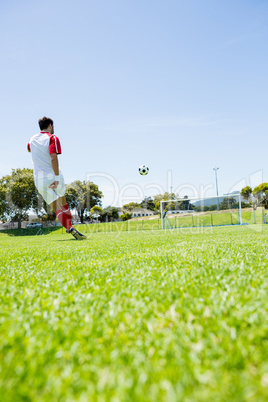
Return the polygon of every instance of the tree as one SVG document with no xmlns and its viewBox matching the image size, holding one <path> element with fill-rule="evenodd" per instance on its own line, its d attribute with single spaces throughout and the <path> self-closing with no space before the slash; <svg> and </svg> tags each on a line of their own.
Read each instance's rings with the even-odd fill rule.
<svg viewBox="0 0 268 402">
<path fill-rule="evenodd" d="M 251 187 L 249 186 L 243 187 L 240 193 L 242 197 L 247 200 L 252 207 L 253 209 L 254 222 L 256 225 L 256 218 L 255 211 L 257 208 L 258 204 L 258 200 L 253 198 L 252 195 L 253 195 L 253 191 Z M 246 203 L 241 203 L 241 207 L 243 208 L 243 204 L 245 204 Z"/>
<path fill-rule="evenodd" d="M 194 209 L 194 205 L 191 204 L 190 199 L 189 201 L 187 194 L 185 197 L 184 195 L 184 200 L 179 201 L 177 204 L 177 209 L 189 211 L 189 210 L 193 210 Z"/>
<path fill-rule="evenodd" d="M 128 220 L 132 218 L 132 214 L 127 212 L 121 215 L 121 219 L 124 221 Z"/>
<path fill-rule="evenodd" d="M 155 211 L 155 204 L 152 198 L 150 197 L 145 197 L 145 198 L 140 204 L 140 206 L 141 208 L 145 208 L 152 211 Z"/>
<path fill-rule="evenodd" d="M 123 205 L 123 209 L 128 211 L 132 211 L 133 209 L 141 207 L 140 206 L 140 204 L 133 202 L 131 202 L 131 203 Z"/>
<path fill-rule="evenodd" d="M 102 221 L 105 221 L 107 219 L 109 221 L 115 220 L 119 218 L 119 212 L 118 208 L 110 206 L 109 206 L 103 210 L 101 216 Z"/>
<path fill-rule="evenodd" d="M 253 190 L 252 189 L 250 186 L 245 186 L 247 187 L 242 188 L 241 193 L 240 191 L 241 196 L 249 202 L 251 198 Z"/>
<path fill-rule="evenodd" d="M 216 204 L 213 204 L 215 205 L 211 205 L 209 208 L 209 211 L 214 211 L 218 209 L 216 208 L 218 208 Z"/>
<path fill-rule="evenodd" d="M 3 177 L 0 181 L 0 218 L 2 219 L 6 219 L 9 215 L 9 205 L 6 198 L 6 187 L 4 178 Z"/>
<path fill-rule="evenodd" d="M 91 208 L 97 205 L 101 205 L 102 192 L 99 189 L 97 185 L 89 181 L 85 181 L 81 182 L 82 181 L 77 180 L 66 186 L 66 200 L 69 205 L 70 209 L 76 209 L 78 215 L 82 224 L 84 221 L 85 214 L 90 212 Z"/>
<path fill-rule="evenodd" d="M 175 202 L 170 202 L 167 204 L 165 204 L 165 206 L 164 210 L 167 211 L 174 211 L 176 209 L 176 205 Z"/>
<path fill-rule="evenodd" d="M 224 198 L 220 205 L 220 210 L 224 210 L 231 209 L 235 206 L 236 202 L 236 199 L 233 197 L 228 197 Z"/>
<path fill-rule="evenodd" d="M 18 227 L 21 228 L 21 221 L 24 219 L 28 219 L 28 211 L 32 208 L 38 204 L 38 193 L 35 186 L 34 182 L 33 171 L 32 169 L 13 169 L 11 175 L 7 175 L 3 177 L 0 181 L 0 214 L 1 218 L 10 218 L 14 221 L 18 221 Z"/>
<path fill-rule="evenodd" d="M 101 207 L 97 205 L 96 205 L 92 207 L 90 211 L 90 214 L 99 213 L 101 213 L 103 211 Z"/>
<path fill-rule="evenodd" d="M 263 208 L 268 208 L 268 183 L 263 183 L 253 189 L 253 194 L 257 201 L 256 203 L 256 207 L 262 204 L 265 207 Z"/>
<path fill-rule="evenodd" d="M 160 202 L 166 200 L 177 200 L 178 198 L 178 194 L 177 197 L 174 193 L 170 193 L 166 192 L 164 194 L 160 194 L 155 196 L 154 197 L 155 210 L 158 211 L 160 210 Z"/>
<path fill-rule="evenodd" d="M 95 206 L 91 208 L 90 213 L 91 220 L 93 217 L 93 219 L 97 219 L 98 222 L 100 220 L 97 218 L 100 218 L 102 214 L 103 211 L 101 207 L 97 205 L 95 205 Z"/>
<path fill-rule="evenodd" d="M 103 211 L 101 207 L 97 205 L 95 205 L 95 206 L 91 208 L 90 213 L 90 215 L 94 217 L 94 215 L 97 216 L 97 215 L 100 216 Z"/>
<path fill-rule="evenodd" d="M 55 221 L 56 217 L 56 214 L 49 205 L 48 205 L 40 194 L 39 193 L 37 198 L 33 200 L 33 203 L 32 208 L 38 217 L 40 219 L 43 221 Z"/>
</svg>

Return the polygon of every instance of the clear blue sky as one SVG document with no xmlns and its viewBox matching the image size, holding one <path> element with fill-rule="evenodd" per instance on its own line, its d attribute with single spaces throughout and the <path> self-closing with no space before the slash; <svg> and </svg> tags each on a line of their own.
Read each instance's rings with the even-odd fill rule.
<svg viewBox="0 0 268 402">
<path fill-rule="evenodd" d="M 10 173 L 12 168 L 32 167 L 30 156 L 26 151 L 27 140 L 38 131 L 37 119 L 45 115 L 52 117 L 55 123 L 55 133 L 61 140 L 63 151 L 59 161 L 66 181 L 90 179 L 98 184 L 105 195 L 103 205 L 112 203 L 116 205 L 168 190 L 170 186 L 182 196 L 193 194 L 207 188 L 205 195 L 214 195 L 216 191 L 213 167 L 218 167 L 219 194 L 238 189 L 247 184 L 256 185 L 262 180 L 267 182 L 268 83 L 268 1 L 253 0 L 79 0 L 16 1 L 0 3 L 1 61 L 0 66 L 1 88 L 0 108 L 1 124 L 1 145 L 0 176 Z M 146 178 L 138 175 L 138 166 L 143 163 L 149 165 L 150 173 Z"/>
</svg>

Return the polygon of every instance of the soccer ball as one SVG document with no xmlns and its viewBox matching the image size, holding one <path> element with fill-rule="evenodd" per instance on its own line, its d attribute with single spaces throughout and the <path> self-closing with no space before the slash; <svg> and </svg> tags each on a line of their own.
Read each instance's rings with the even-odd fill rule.
<svg viewBox="0 0 268 402">
<path fill-rule="evenodd" d="M 149 172 L 149 168 L 145 165 L 143 165 L 139 167 L 139 173 L 142 175 L 147 175 Z"/>
</svg>

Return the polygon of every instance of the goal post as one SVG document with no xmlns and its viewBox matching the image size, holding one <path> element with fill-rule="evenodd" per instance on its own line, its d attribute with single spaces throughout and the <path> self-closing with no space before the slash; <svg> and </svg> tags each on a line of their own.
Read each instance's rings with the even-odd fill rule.
<svg viewBox="0 0 268 402">
<path fill-rule="evenodd" d="M 241 195 L 237 193 L 213 197 L 197 198 L 186 197 L 168 200 L 164 200 L 160 202 L 160 212 L 162 229 L 189 227 L 223 226 L 232 225 L 243 225 L 242 214 L 242 208 Z"/>
</svg>

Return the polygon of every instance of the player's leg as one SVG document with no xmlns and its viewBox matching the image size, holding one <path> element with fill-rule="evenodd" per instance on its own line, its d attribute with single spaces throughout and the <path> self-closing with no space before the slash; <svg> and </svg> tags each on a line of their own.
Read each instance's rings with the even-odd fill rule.
<svg viewBox="0 0 268 402">
<path fill-rule="evenodd" d="M 68 219 L 72 219 L 72 215 L 70 209 L 66 200 L 65 196 L 63 196 L 58 198 L 59 203 L 61 206 L 61 208 L 65 215 L 66 215 L 70 218 Z"/>
<path fill-rule="evenodd" d="M 57 199 L 57 200 L 60 205 L 61 210 L 62 210 L 67 217 L 71 220 L 72 220 L 72 217 L 71 212 L 67 203 L 65 195 L 66 187 L 65 188 L 64 178 L 62 174 L 60 174 L 59 184 L 57 188 L 51 191 L 53 191 L 54 198 L 56 194 L 58 196 Z"/>
<path fill-rule="evenodd" d="M 63 209 L 62 211 L 62 205 L 60 204 L 64 203 L 64 200 L 61 199 L 66 197 L 59 197 L 59 198 L 51 203 L 50 206 L 52 209 L 56 214 L 56 216 L 61 224 L 69 231 L 72 228 L 71 217 L 64 213 Z"/>
<path fill-rule="evenodd" d="M 66 199 L 66 197 L 64 196 L 60 196 L 58 199 L 58 201 L 61 206 L 62 207 L 66 205 L 66 203 L 68 207 L 68 205 Z"/>
<path fill-rule="evenodd" d="M 71 222 L 71 218 L 69 217 L 63 212 L 61 203 L 64 203 L 64 200 L 61 199 L 66 197 L 61 197 L 60 196 L 61 200 L 59 198 L 51 203 L 50 205 L 54 212 L 55 212 L 58 219 L 61 224 L 65 227 L 67 231 L 73 235 L 77 240 L 81 240 L 86 239 L 86 236 L 79 232 L 73 227 Z"/>
<path fill-rule="evenodd" d="M 74 228 L 72 226 L 71 219 L 72 221 L 71 213 L 72 212 L 68 211 L 69 207 L 67 209 L 67 204 L 65 196 L 65 186 L 63 176 L 61 176 L 59 186 L 55 189 L 48 188 L 51 183 L 51 178 L 43 177 L 37 181 L 36 185 L 40 194 L 42 195 L 44 199 L 50 206 L 55 213 L 59 221 L 66 229 L 69 232 L 78 240 L 86 239 L 86 236 L 80 233 Z"/>
</svg>

